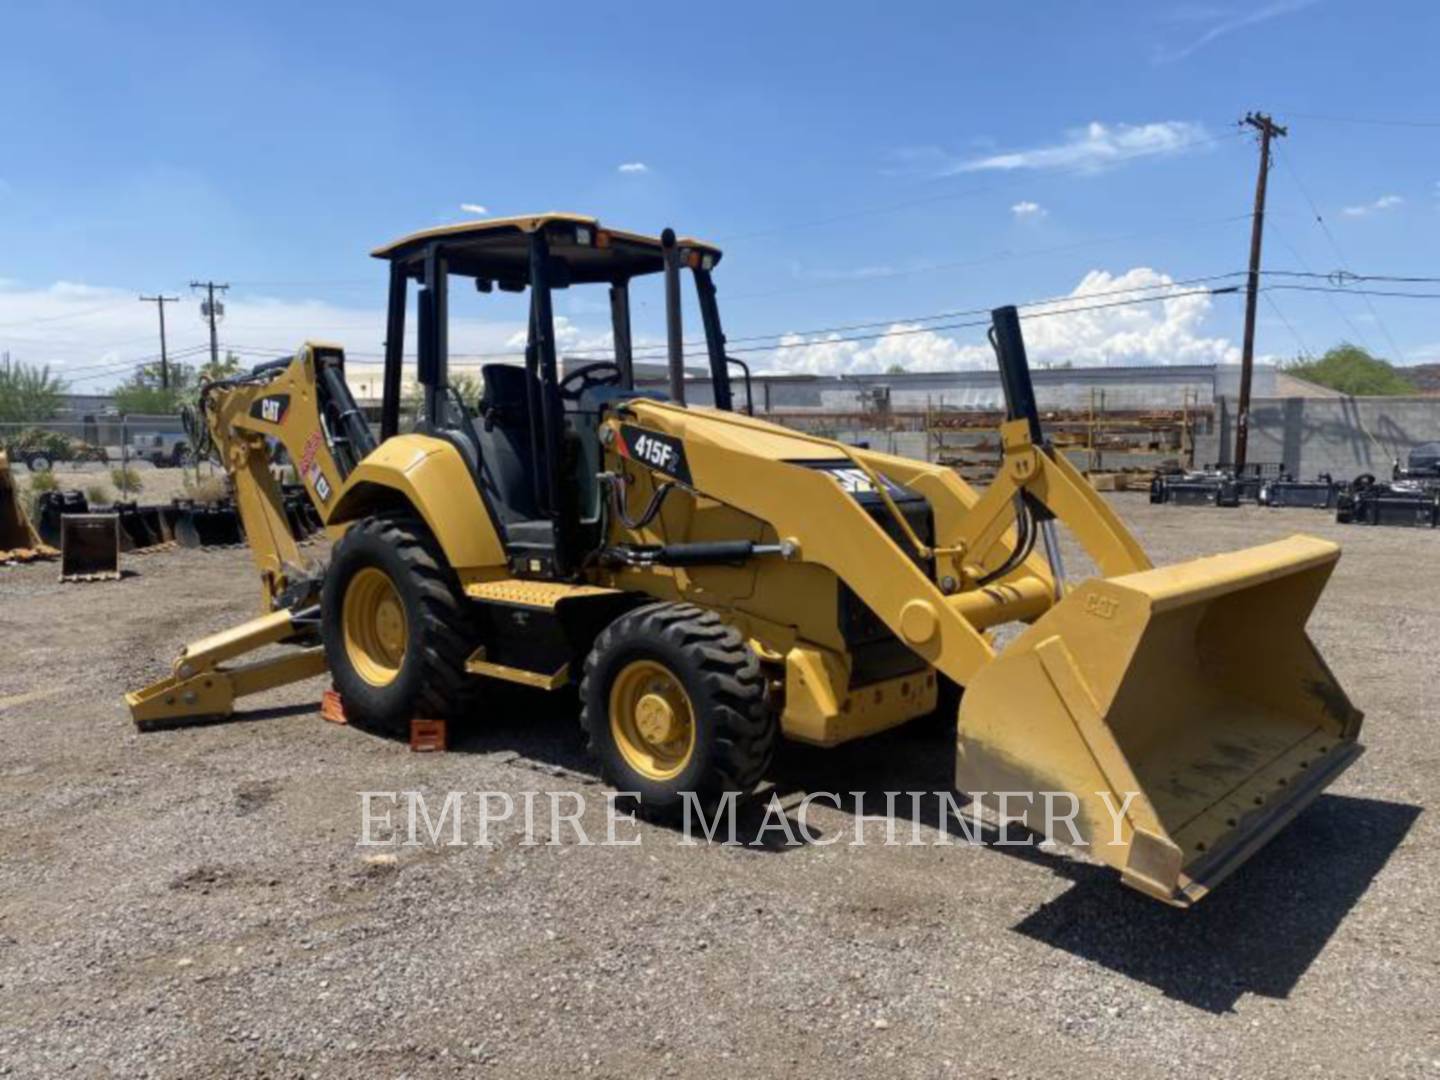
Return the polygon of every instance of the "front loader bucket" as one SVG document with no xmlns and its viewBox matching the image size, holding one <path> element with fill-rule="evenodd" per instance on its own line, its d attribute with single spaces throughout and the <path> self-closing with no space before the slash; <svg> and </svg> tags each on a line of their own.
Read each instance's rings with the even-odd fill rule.
<svg viewBox="0 0 1440 1080">
<path fill-rule="evenodd" d="M 1185 907 L 1199 899 L 1297 814 L 1358 757 L 1361 719 L 1306 635 L 1304 625 L 1340 554 L 1336 544 L 1296 535 L 1283 541 L 1169 567 L 1083 582 L 1017 638 L 967 685 L 960 709 L 956 786 L 1057 841 L 1082 844 L 1090 854 L 1121 870 L 1125 883 L 1172 904 Z"/>
<path fill-rule="evenodd" d="M 120 578 L 119 567 L 120 535 L 117 513 L 96 513 L 92 514 L 67 514 L 61 518 L 61 581 L 87 581 L 116 579 Z"/>
</svg>

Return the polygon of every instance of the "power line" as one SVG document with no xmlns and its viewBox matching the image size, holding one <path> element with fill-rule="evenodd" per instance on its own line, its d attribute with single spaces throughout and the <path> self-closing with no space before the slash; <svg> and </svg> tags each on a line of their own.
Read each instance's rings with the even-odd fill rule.
<svg viewBox="0 0 1440 1080">
<path fill-rule="evenodd" d="M 75 373 L 97 369 L 121 369 L 142 367 L 159 359 L 159 354 L 149 354 L 141 357 L 125 360 L 114 359 L 61 369 L 57 368 L 57 374 L 68 376 Z M 169 354 L 170 359 L 183 359 L 205 352 L 208 347 L 204 345 L 197 345 L 174 351 Z"/>
<path fill-rule="evenodd" d="M 0 323 L 0 328 L 27 326 L 40 323 L 47 323 L 86 317 L 101 313 L 120 309 L 121 305 L 117 304 L 108 304 L 76 312 L 70 312 L 5 323 Z"/>
<path fill-rule="evenodd" d="M 810 336 L 894 326 L 898 324 L 924 323 L 970 316 L 988 315 L 995 305 L 902 318 L 892 318 L 870 322 L 769 333 L 727 339 L 727 344 L 755 342 L 791 336 Z M 1022 310 L 1059 304 L 1088 302 L 1097 298 L 1174 289 L 1192 285 L 1230 279 L 1241 276 L 1240 271 L 1146 285 L 1037 299 L 1018 305 Z M 1164 296 L 1139 299 L 1166 299 L 1171 296 L 1192 294 L 1167 292 Z M 641 351 L 654 351 L 661 346 L 644 346 Z M 699 346 L 705 343 L 700 341 L 689 341 L 687 346 Z M 939 329 L 936 327 L 920 327 L 916 329 Z"/>
<path fill-rule="evenodd" d="M 1187 231 L 1194 228 L 1251 220 L 1252 214 L 1244 213 L 1199 219 L 1175 219 L 1175 228 L 1140 230 L 1113 234 L 1065 244 L 1019 251 L 1000 251 L 979 258 L 930 264 L 849 279 L 831 279 L 808 285 L 743 293 L 726 293 L 727 303 L 739 300 L 762 298 L 833 288 L 850 282 L 865 283 L 920 274 L 932 274 L 940 271 L 987 266 L 1002 262 L 1066 253 L 1137 238 L 1153 238 Z"/>
<path fill-rule="evenodd" d="M 973 316 L 988 316 L 994 305 L 961 309 L 901 318 L 891 318 L 870 322 L 794 329 L 736 337 L 726 337 L 727 352 L 768 351 L 757 347 L 729 347 L 790 337 L 810 337 L 905 324 L 930 323 Z M 1022 310 L 1065 304 L 1084 304 L 1089 306 L 1064 309 L 1053 314 L 1062 314 L 1070 310 L 1090 310 L 1098 305 L 1088 303 L 1097 298 L 1167 290 L 1161 296 L 1138 298 L 1135 302 L 1166 299 L 1203 293 L 1218 294 L 1233 291 L 1228 289 L 1207 289 L 1177 292 L 1172 291 L 1189 285 L 1227 280 L 1241 276 L 1243 272 L 1236 271 L 1159 283 L 1037 299 L 1016 305 Z M 524 356 L 524 350 L 505 350 L 477 353 L 452 353 L 451 361 L 472 361 L 458 366 L 476 367 L 475 361 L 512 359 Z M 634 351 L 637 359 L 653 359 L 666 355 L 667 345 L 658 343 L 637 347 Z M 941 330 L 988 324 L 988 318 L 979 324 L 969 323 L 903 328 L 896 334 Z M 684 343 L 689 350 L 686 357 L 707 356 L 701 349 L 706 342 L 692 339 Z M 878 334 L 837 340 L 863 340 L 890 335 Z M 250 351 L 281 354 L 286 350 L 256 349 Z M 347 352 L 347 356 L 361 357 L 366 354 Z M 770 348 L 790 347 L 784 344 Z"/>
<path fill-rule="evenodd" d="M 1431 284 L 1440 283 L 1440 276 L 1409 276 L 1357 273 L 1342 269 L 1326 273 L 1318 272 L 1271 269 L 1262 271 L 1262 274 L 1328 280 L 1338 284 L 1343 284 L 1350 281 L 1414 284 Z"/>
<path fill-rule="evenodd" d="M 873 333 L 831 337 L 818 340 L 787 342 L 773 345 L 751 346 L 726 350 L 732 353 L 769 353 L 791 348 L 834 345 L 855 342 L 879 340 L 918 334 L 990 326 L 990 318 L 921 327 L 905 327 Z M 1027 319 L 1049 318 L 1146 303 L 1162 302 L 1192 296 L 1207 296 L 1236 294 L 1240 289 L 1238 285 L 1221 288 L 1201 288 L 1155 296 L 1135 298 L 1032 312 L 1026 315 Z M 1038 301 L 1031 304 L 1016 305 L 1022 310 L 1038 306 L 1053 306 L 1056 301 Z M 700 358 L 709 355 L 701 350 L 684 353 L 687 358 Z M 803 336 L 802 332 L 796 332 L 796 336 Z"/>
<path fill-rule="evenodd" d="M 1264 291 L 1263 295 L 1270 307 L 1290 333 L 1299 347 L 1302 357 L 1309 358 L 1314 356 L 1314 354 L 1291 322 L 1285 315 L 1271 295 L 1268 286 Z"/>
<path fill-rule="evenodd" d="M 1265 287 L 1269 290 L 1278 290 L 1353 295 L 1364 297 L 1378 297 L 1420 299 L 1440 299 L 1440 293 L 1421 293 L 1392 290 L 1381 290 L 1282 283 Z"/>
<path fill-rule="evenodd" d="M 1349 262 L 1338 242 L 1290 160 L 1289 155 L 1278 155 L 1313 213 L 1316 222 L 1343 264 Z M 1403 365 L 1406 361 L 1404 352 L 1399 346 L 1367 296 L 1364 301 L 1376 323 L 1394 351 L 1396 357 Z"/>
<path fill-rule="evenodd" d="M 1350 329 L 1355 341 L 1372 353 L 1376 352 L 1368 338 L 1333 298 L 1327 295 L 1326 302 L 1337 317 Z M 1296 261 L 1307 268 L 1307 272 L 1317 277 L 1324 276 L 1309 270 L 1308 262 L 1295 246 L 1288 240 L 1286 236 L 1272 225 L 1272 232 L 1289 250 Z"/>
</svg>

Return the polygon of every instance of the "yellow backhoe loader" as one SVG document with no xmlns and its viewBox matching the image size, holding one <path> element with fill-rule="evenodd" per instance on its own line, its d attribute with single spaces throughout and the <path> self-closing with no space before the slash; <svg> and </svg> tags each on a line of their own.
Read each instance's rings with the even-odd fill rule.
<svg viewBox="0 0 1440 1080">
<path fill-rule="evenodd" d="M 1107 504 L 1042 436 L 1015 309 L 997 309 L 992 333 L 1008 403 L 1001 470 L 982 494 L 949 469 L 791 431 L 738 411 L 712 275 L 722 253 L 701 241 L 625 233 L 583 216 L 552 214 L 474 222 L 416 233 L 375 252 L 391 269 L 379 438 L 347 390 L 341 348 L 308 342 L 292 357 L 204 387 L 196 443 L 225 462 L 261 578 L 265 615 L 186 648 L 165 681 L 127 697 L 142 728 L 229 713 L 237 697 L 329 670 L 352 722 L 400 732 L 413 718 L 484 717 L 489 679 L 549 690 L 578 682 L 582 724 L 607 783 L 638 793 L 645 813 L 673 814 L 687 793 L 705 802 L 758 783 L 780 738 L 831 747 L 923 716 L 959 696 L 956 787 L 1015 813 L 1119 868 L 1125 882 L 1174 905 L 1191 904 L 1292 818 L 1358 756 L 1360 719 L 1303 629 L 1340 552 L 1334 544 L 1303 537 L 1157 569 Z M 529 295 L 529 329 L 523 365 L 488 364 L 477 416 L 447 380 L 448 295 L 453 283 Z M 552 293 L 594 285 L 608 289 L 614 358 L 559 368 Z M 628 286 L 642 275 L 664 275 L 670 379 L 667 393 L 636 385 Z M 308 563 L 292 538 L 269 466 L 273 444 L 283 445 L 335 542 L 327 567 Z M 712 405 L 687 404 L 680 293 L 687 270 L 696 288 Z M 425 399 L 412 431 L 399 432 L 408 306 L 414 298 L 416 374 Z M 1064 525 L 1098 568 L 1098 576 L 1066 580 L 1056 526 Z M 1074 812 L 1052 821 L 1047 793 L 1070 796 Z M 259 646 L 293 645 L 259 661 L 237 663 Z M 1027 624 L 1001 648 L 996 627 Z"/>
</svg>

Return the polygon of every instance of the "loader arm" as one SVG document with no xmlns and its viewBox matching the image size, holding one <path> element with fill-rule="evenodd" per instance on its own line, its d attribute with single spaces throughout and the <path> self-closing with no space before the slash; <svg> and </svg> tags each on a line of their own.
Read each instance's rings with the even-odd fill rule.
<svg viewBox="0 0 1440 1080">
<path fill-rule="evenodd" d="M 636 399 L 626 407 L 632 422 L 620 417 L 608 421 L 610 445 L 625 446 L 624 426 L 661 433 L 682 443 L 694 491 L 767 523 L 796 559 L 826 566 L 870 608 L 900 640 L 936 669 L 963 686 L 996 655 L 982 631 L 995 623 L 1038 616 L 1051 605 L 1054 587 L 1042 560 L 1034 556 L 986 588 L 965 587 L 957 576 L 955 589 L 946 593 L 937 579 L 961 573 L 968 560 L 981 558 L 985 565 L 1001 564 L 1013 549 L 1014 537 L 1001 528 L 985 552 L 967 544 L 962 526 L 973 519 L 972 507 L 984 502 L 949 469 L 915 461 L 896 468 L 881 455 L 867 455 L 837 442 L 798 433 L 738 414 Z M 844 489 L 829 466 L 838 462 L 865 470 L 880 491 L 886 479 L 925 494 L 936 512 L 936 544 L 923 553 L 935 557 L 937 569 L 933 579 Z"/>
<path fill-rule="evenodd" d="M 998 349 L 1012 415 L 1002 428 L 1003 463 L 995 482 L 978 496 L 948 469 L 862 451 L 734 414 L 633 399 L 608 421 L 601 441 L 694 494 L 735 508 L 773 530 L 780 557 L 829 569 L 914 653 L 960 686 L 956 786 L 994 807 L 996 792 L 1021 796 L 1022 820 L 1036 833 L 1083 844 L 1093 856 L 1118 868 L 1127 884 L 1178 907 L 1196 902 L 1304 808 L 1358 757 L 1361 718 L 1305 633 L 1304 626 L 1339 556 L 1338 545 L 1304 536 L 1157 569 L 1114 511 L 1041 436 L 1014 309 L 997 311 Z M 933 543 L 900 520 L 889 531 L 847 491 L 840 473 L 885 495 L 889 482 L 923 495 L 934 514 Z M 1066 526 L 1092 559 L 1099 575 L 1067 583 L 1049 521 Z M 1005 621 L 1030 625 L 999 650 L 984 629 Z M 1047 561 L 1016 545 L 1021 530 L 1046 533 Z M 886 513 L 903 517 L 887 494 Z"/>
</svg>

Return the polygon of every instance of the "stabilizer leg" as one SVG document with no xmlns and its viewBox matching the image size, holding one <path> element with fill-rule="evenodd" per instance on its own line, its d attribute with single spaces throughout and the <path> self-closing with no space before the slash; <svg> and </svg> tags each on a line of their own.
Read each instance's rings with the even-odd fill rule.
<svg viewBox="0 0 1440 1080">
<path fill-rule="evenodd" d="M 311 607 L 299 612 L 284 610 L 271 613 L 185 647 L 175 662 L 171 676 L 125 696 L 135 724 L 142 731 L 208 721 L 232 715 L 237 698 L 297 682 L 323 673 L 327 669 L 323 647 L 310 644 L 278 656 L 227 667 L 225 662 L 269 645 L 291 641 L 306 636 L 318 615 L 318 608 Z"/>
</svg>

